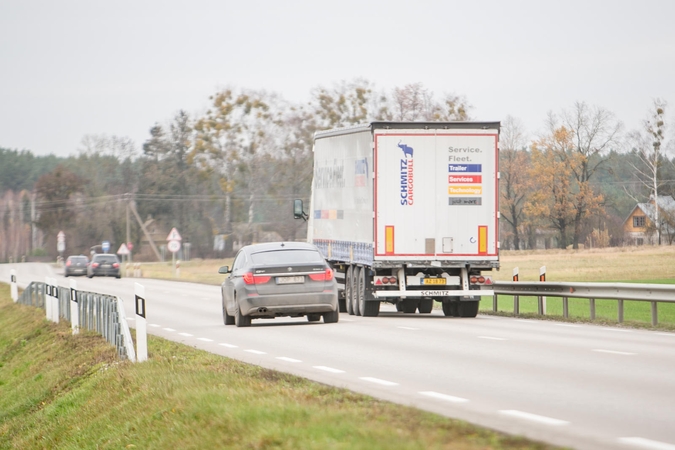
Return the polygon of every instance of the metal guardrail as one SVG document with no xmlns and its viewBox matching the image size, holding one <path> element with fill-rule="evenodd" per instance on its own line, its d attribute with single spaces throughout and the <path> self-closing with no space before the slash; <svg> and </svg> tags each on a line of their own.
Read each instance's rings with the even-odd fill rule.
<svg viewBox="0 0 675 450">
<path fill-rule="evenodd" d="M 509 295 L 514 297 L 514 314 L 519 315 L 519 296 L 538 296 L 538 311 L 540 315 L 544 315 L 543 301 L 545 297 L 558 297 L 562 298 L 564 318 L 569 318 L 568 298 L 574 298 L 589 299 L 590 320 L 596 319 L 596 307 L 595 303 L 597 299 L 618 300 L 618 323 L 624 322 L 624 300 L 651 302 L 651 321 L 654 326 L 658 324 L 658 302 L 675 303 L 675 285 L 616 283 L 581 283 L 559 282 L 530 282 L 516 281 L 514 282 L 494 282 L 493 310 L 497 311 L 498 295 Z"/>
<path fill-rule="evenodd" d="M 116 347 L 120 358 L 135 361 L 136 357 L 129 327 L 127 323 L 122 301 L 119 297 L 85 291 L 73 290 L 58 286 L 58 305 L 59 317 L 71 322 L 71 292 L 75 292 L 78 315 L 78 328 L 92 330 L 102 335 L 108 342 Z M 18 298 L 18 303 L 41 308 L 46 308 L 45 302 L 46 296 L 46 283 L 40 282 L 31 282 Z"/>
</svg>

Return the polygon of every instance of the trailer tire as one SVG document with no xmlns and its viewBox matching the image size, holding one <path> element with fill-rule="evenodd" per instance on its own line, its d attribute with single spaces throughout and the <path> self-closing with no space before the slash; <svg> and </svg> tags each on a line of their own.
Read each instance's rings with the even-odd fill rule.
<svg viewBox="0 0 675 450">
<path fill-rule="evenodd" d="M 425 299 L 420 299 L 419 303 L 418 308 L 419 313 L 424 314 L 428 314 L 432 312 L 433 308 L 433 304 L 434 300 L 433 299 L 429 299 L 423 298 Z"/>
<path fill-rule="evenodd" d="M 359 305 L 359 310 L 362 316 L 371 317 L 375 317 L 379 315 L 380 303 L 381 302 L 366 298 L 366 268 L 360 268 L 359 273 L 357 287 L 356 291 Z"/>
<path fill-rule="evenodd" d="M 399 312 L 403 311 L 403 300 L 399 298 L 396 303 L 395 306 L 396 306 L 396 310 Z"/>
<path fill-rule="evenodd" d="M 442 303 L 442 307 L 444 315 L 448 317 L 455 317 L 459 316 L 458 309 L 458 301 L 452 300 L 454 301 L 446 301 Z"/>
<path fill-rule="evenodd" d="M 353 294 L 353 270 L 354 266 L 350 265 L 347 269 L 345 279 L 345 302 L 347 311 L 349 315 L 354 315 L 353 308 L 352 298 Z"/>
<path fill-rule="evenodd" d="M 402 306 L 402 311 L 405 313 L 415 313 L 417 309 L 419 301 L 420 300 L 414 299 L 403 299 L 405 300 L 401 300 Z"/>
<path fill-rule="evenodd" d="M 476 317 L 479 309 L 479 301 L 460 301 L 458 305 L 458 312 L 460 317 L 471 318 Z"/>
<path fill-rule="evenodd" d="M 360 276 L 363 269 L 357 266 L 354 266 L 352 280 L 352 306 L 353 314 L 357 316 L 362 315 L 360 308 L 358 294 L 358 281 Z"/>
</svg>

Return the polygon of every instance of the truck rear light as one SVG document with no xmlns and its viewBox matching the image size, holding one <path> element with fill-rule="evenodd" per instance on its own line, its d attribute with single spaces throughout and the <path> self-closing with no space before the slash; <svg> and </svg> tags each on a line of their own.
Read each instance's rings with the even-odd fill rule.
<svg viewBox="0 0 675 450">
<path fill-rule="evenodd" d="M 470 283 L 475 284 L 478 282 L 478 277 L 474 276 L 471 276 L 470 279 Z"/>
<path fill-rule="evenodd" d="M 245 283 L 245 284 L 249 285 L 253 284 L 257 285 L 258 284 L 264 284 L 268 282 L 271 278 L 271 276 L 255 276 L 250 272 L 243 274 L 243 279 Z"/>
<path fill-rule="evenodd" d="M 331 268 L 326 268 L 325 272 L 320 273 L 312 274 L 309 275 L 310 279 L 314 280 L 315 281 L 329 281 L 333 279 L 333 272 Z"/>
<path fill-rule="evenodd" d="M 480 284 L 478 285 L 485 284 L 490 285 L 493 283 L 491 277 L 487 277 L 480 275 L 482 276 L 471 276 L 470 279 L 470 283 L 473 284 Z"/>
<path fill-rule="evenodd" d="M 374 284 L 377 285 L 396 285 L 397 283 L 397 278 L 392 276 L 376 276 L 374 279 Z"/>
</svg>

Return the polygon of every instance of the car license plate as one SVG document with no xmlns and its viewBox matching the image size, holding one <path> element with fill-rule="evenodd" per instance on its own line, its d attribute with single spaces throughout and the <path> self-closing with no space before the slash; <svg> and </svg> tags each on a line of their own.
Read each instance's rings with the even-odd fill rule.
<svg viewBox="0 0 675 450">
<path fill-rule="evenodd" d="M 444 285 L 447 283 L 446 282 L 445 278 L 426 278 L 423 280 L 423 284 L 428 285 Z"/>
<path fill-rule="evenodd" d="M 302 276 L 289 276 L 287 277 L 277 277 L 276 280 L 277 284 L 291 284 L 304 283 L 306 277 Z"/>
</svg>

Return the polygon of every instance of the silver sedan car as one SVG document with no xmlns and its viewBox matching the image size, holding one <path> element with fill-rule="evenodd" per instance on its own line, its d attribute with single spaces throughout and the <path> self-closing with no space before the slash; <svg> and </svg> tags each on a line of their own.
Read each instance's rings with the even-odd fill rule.
<svg viewBox="0 0 675 450">
<path fill-rule="evenodd" d="M 232 268 L 224 266 L 219 269 L 219 273 L 228 275 L 221 286 L 223 319 L 226 326 L 234 324 L 238 327 L 250 326 L 252 319 L 271 319 L 282 316 L 298 317 L 306 316 L 309 322 L 319 321 L 323 317 L 324 323 L 337 323 L 339 318 L 337 286 L 333 270 L 316 247 L 312 244 L 295 242 L 277 242 L 249 245 L 241 248 L 235 257 Z"/>
</svg>

